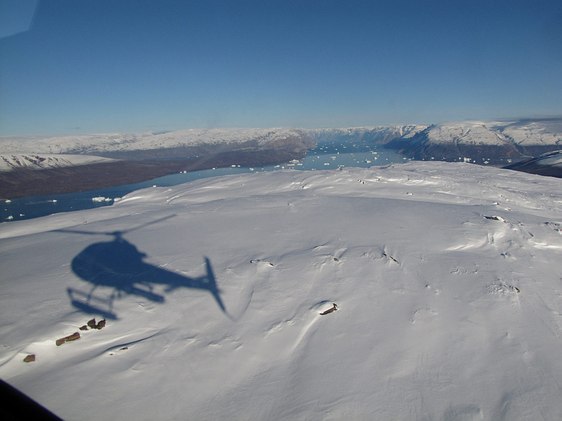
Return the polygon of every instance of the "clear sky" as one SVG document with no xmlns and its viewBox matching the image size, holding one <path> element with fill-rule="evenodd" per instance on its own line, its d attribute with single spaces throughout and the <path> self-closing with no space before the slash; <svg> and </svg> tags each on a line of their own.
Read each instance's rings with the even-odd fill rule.
<svg viewBox="0 0 562 421">
<path fill-rule="evenodd" d="M 452 120 L 562 115 L 562 0 L 413 1 L 297 0 L 174 0 L 0 0 L 0 135 L 59 134 L 176 129 L 194 127 L 331 127 L 407 123 L 434 123 Z"/>
</svg>

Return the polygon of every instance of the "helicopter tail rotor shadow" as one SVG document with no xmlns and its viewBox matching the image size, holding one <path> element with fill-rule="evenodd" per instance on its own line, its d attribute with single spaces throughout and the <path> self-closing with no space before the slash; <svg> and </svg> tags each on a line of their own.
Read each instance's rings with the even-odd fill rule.
<svg viewBox="0 0 562 421">
<path fill-rule="evenodd" d="M 208 290 L 210 291 L 218 305 L 225 314 L 227 313 L 225 306 L 222 300 L 220 295 L 220 291 L 217 285 L 216 280 L 212 266 L 210 261 L 208 257 L 204 257 L 205 261 L 206 274 L 207 274 L 206 278 L 208 282 Z"/>
</svg>

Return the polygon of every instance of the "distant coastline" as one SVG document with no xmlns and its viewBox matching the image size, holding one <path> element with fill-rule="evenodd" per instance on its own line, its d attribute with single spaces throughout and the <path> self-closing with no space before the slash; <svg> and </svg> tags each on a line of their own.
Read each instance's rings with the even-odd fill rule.
<svg viewBox="0 0 562 421">
<path fill-rule="evenodd" d="M 233 165 L 250 166 L 260 166 L 280 164 L 295 159 L 301 159 L 307 152 L 275 149 L 273 150 L 247 151 L 232 151 L 212 154 L 208 156 L 198 158 L 125 160 L 46 169 L 17 169 L 7 172 L 0 172 L 0 199 L 5 200 L 40 195 L 71 193 L 98 189 L 121 185 L 136 183 L 183 171 L 195 171 L 214 168 L 221 168 Z"/>
</svg>

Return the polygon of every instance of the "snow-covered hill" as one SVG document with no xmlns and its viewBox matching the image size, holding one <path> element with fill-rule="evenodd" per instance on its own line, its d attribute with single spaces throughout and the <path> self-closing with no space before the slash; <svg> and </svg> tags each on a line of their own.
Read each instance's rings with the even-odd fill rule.
<svg viewBox="0 0 562 421">
<path fill-rule="evenodd" d="M 46 155 L 28 154 L 26 155 L 0 155 L 0 171 L 10 171 L 16 169 L 42 169 L 67 167 L 90 164 L 105 162 L 112 162 L 112 159 L 85 155 Z"/>
<path fill-rule="evenodd" d="M 426 135 L 430 143 L 440 144 L 455 143 L 460 143 L 474 145 L 501 145 L 505 144 L 507 140 L 484 122 L 463 122 L 458 124 L 453 123 L 437 125 L 431 127 L 426 131 Z"/>
<path fill-rule="evenodd" d="M 400 149 L 408 155 L 416 159 L 426 160 L 471 161 L 479 163 L 505 163 L 525 157 L 533 156 L 559 149 L 562 144 L 562 119 L 541 119 L 529 120 L 509 121 L 471 121 L 457 122 L 433 125 L 417 133 L 409 140 L 398 138 L 391 142 L 389 146 Z"/>
<path fill-rule="evenodd" d="M 433 143 L 459 143 L 479 145 L 502 145 L 508 142 L 523 146 L 546 146 L 562 144 L 562 119 L 543 119 L 538 120 L 496 121 L 468 121 L 457 123 L 448 123 L 429 127 L 426 132 L 428 140 Z"/>
<path fill-rule="evenodd" d="M 511 140 L 529 155 L 533 156 L 542 154 L 547 149 L 551 150 L 551 147 L 562 148 L 562 119 L 545 119 L 541 120 L 522 120 L 514 122 L 510 124 L 498 126 L 498 129 L 505 137 Z"/>
<path fill-rule="evenodd" d="M 498 420 L 561 419 L 562 339 L 562 180 L 466 164 L 416 162 L 382 168 L 306 172 L 286 171 L 209 179 L 171 188 L 154 188 L 134 192 L 110 207 L 0 225 L 0 254 L 2 261 L 2 293 L 0 297 L 0 376 L 65 419 L 319 419 L 483 419 Z M 92 317 L 108 321 L 102 329 L 78 330 Z M 77 332 L 81 339 L 56 346 L 55 341 Z M 320 315 L 336 302 L 338 311 Z M 22 362 L 29 354 L 35 354 L 35 362 Z"/>
</svg>

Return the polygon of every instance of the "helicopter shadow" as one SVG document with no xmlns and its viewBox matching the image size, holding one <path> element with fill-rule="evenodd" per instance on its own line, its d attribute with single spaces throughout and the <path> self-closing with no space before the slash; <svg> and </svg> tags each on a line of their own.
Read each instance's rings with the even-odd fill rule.
<svg viewBox="0 0 562 421">
<path fill-rule="evenodd" d="M 145 262 L 147 255 L 139 250 L 136 246 L 123 237 L 127 233 L 169 218 L 167 217 L 124 231 L 120 231 L 97 233 L 85 231 L 65 230 L 57 230 L 61 232 L 89 235 L 106 235 L 114 237 L 111 241 L 98 242 L 88 246 L 72 259 L 71 265 L 72 271 L 81 279 L 91 285 L 90 289 L 86 291 L 74 288 L 66 288 L 72 305 L 85 313 L 96 314 L 109 319 L 118 319 L 117 315 L 114 309 L 115 302 L 125 296 L 138 296 L 156 303 L 165 303 L 165 296 L 159 287 L 157 293 L 154 288 L 161 285 L 165 294 L 180 288 L 184 288 L 204 290 L 209 292 L 222 312 L 228 315 L 221 297 L 209 257 L 204 257 L 205 265 L 205 273 L 198 277 L 190 277 Z M 105 294 L 96 290 L 102 286 Z"/>
</svg>

